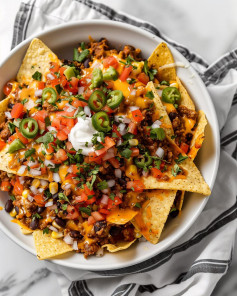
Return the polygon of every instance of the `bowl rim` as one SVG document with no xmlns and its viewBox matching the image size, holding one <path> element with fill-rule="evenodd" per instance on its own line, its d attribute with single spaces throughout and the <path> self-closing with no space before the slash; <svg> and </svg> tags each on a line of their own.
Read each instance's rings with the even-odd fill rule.
<svg viewBox="0 0 237 296">
<path fill-rule="evenodd" d="M 142 35 L 146 38 L 152 39 L 160 43 L 161 41 L 167 42 L 169 46 L 176 54 L 180 55 L 185 59 L 187 64 L 193 71 L 198 84 L 200 85 L 205 96 L 209 98 L 210 110 L 212 114 L 212 119 L 214 139 L 214 144 L 216 147 L 215 159 L 213 161 L 214 168 L 212 177 L 209 183 L 210 188 L 212 189 L 216 178 L 219 164 L 220 154 L 220 141 L 219 126 L 214 105 L 205 85 L 203 81 L 187 59 L 172 45 L 171 45 L 166 41 L 161 38 L 142 28 L 116 21 L 108 20 L 81 20 L 55 26 L 42 32 L 34 34 L 16 46 L 0 63 L 0 68 L 12 58 L 21 48 L 30 43 L 33 38 L 42 38 L 46 35 L 62 29 L 73 27 L 97 24 L 111 26 L 125 30 L 130 30 Z M 172 234 L 172 239 L 156 252 L 151 255 L 143 256 L 141 259 L 135 258 L 131 260 L 135 262 L 127 264 L 125 261 L 119 265 L 115 264 L 105 268 L 99 265 L 90 266 L 89 270 L 93 271 L 99 271 L 112 270 L 124 268 L 138 264 L 147 260 L 166 250 L 184 235 L 191 226 L 192 226 L 203 210 L 209 199 L 207 196 L 202 202 L 198 209 L 192 217 L 192 219 L 176 233 Z M 5 225 L 4 226 L 0 219 L 0 229 L 14 242 L 33 255 L 37 255 L 34 250 L 12 234 Z M 55 259 L 51 260 L 45 260 L 66 267 L 77 269 L 88 270 L 87 266 L 84 263 L 80 264 L 73 264 L 70 262 L 65 261 L 66 259 Z"/>
</svg>

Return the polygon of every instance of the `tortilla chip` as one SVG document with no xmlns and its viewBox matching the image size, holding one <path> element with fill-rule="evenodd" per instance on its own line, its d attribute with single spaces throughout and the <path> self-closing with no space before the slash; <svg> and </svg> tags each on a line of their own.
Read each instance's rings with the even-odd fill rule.
<svg viewBox="0 0 237 296">
<path fill-rule="evenodd" d="M 187 91 L 183 85 L 178 77 L 176 77 L 176 80 L 178 84 L 179 89 L 181 96 L 181 97 L 180 105 L 186 106 L 188 109 L 195 110 L 195 106 L 192 100 Z"/>
<path fill-rule="evenodd" d="M 40 260 L 48 259 L 73 251 L 72 247 L 67 244 L 61 239 L 54 239 L 48 234 L 43 234 L 43 231 L 39 230 L 37 230 L 33 232 L 33 237 L 37 255 L 37 258 Z"/>
<path fill-rule="evenodd" d="M 135 227 L 148 241 L 154 244 L 158 242 L 163 229 L 174 201 L 176 195 L 176 191 L 166 190 L 153 190 L 149 192 L 144 192 L 139 195 L 147 196 L 147 201 L 143 205 L 139 213 L 135 217 L 132 222 Z"/>
<path fill-rule="evenodd" d="M 188 154 L 189 157 L 194 160 L 197 154 L 197 153 L 201 147 L 205 137 L 204 133 L 207 122 L 205 114 L 201 109 L 198 113 L 197 126 L 194 135 L 190 144 L 190 151 Z"/>
<path fill-rule="evenodd" d="M 17 224 L 21 227 L 20 228 L 21 232 L 25 235 L 30 234 L 32 234 L 33 231 L 19 220 L 18 219 L 14 219 L 10 221 Z"/>
<path fill-rule="evenodd" d="M 17 77 L 18 82 L 22 83 L 26 83 L 26 84 L 32 81 L 32 76 L 36 71 L 40 72 L 44 76 L 49 70 L 50 66 L 50 62 L 55 62 L 59 63 L 59 60 L 57 56 L 40 40 L 36 38 L 32 40 L 24 58 L 23 62 L 18 72 Z M 45 81 L 45 78 L 43 77 L 43 81 Z"/>
<path fill-rule="evenodd" d="M 131 209 L 127 208 L 125 209 L 115 209 L 110 212 L 111 213 L 106 216 L 106 221 L 110 223 L 121 225 L 125 224 L 130 221 L 137 215 L 138 211 L 135 211 Z"/>
<path fill-rule="evenodd" d="M 173 129 L 172 124 L 168 115 L 157 92 L 153 83 L 154 82 L 149 82 L 146 87 L 148 91 L 152 91 L 154 95 L 153 102 L 154 102 L 154 106 L 156 109 L 157 114 L 157 118 L 153 118 L 156 119 L 152 121 L 159 120 L 162 122 L 161 126 L 165 131 L 168 136 L 172 136 L 174 133 Z M 160 118 L 161 116 L 161 120 Z"/>
<path fill-rule="evenodd" d="M 142 178 L 146 189 L 162 189 L 179 190 L 183 190 L 187 191 L 194 192 L 206 195 L 210 195 L 211 193 L 210 189 L 207 183 L 206 183 L 198 169 L 189 157 L 183 161 L 179 166 L 181 170 L 185 171 L 185 176 L 181 175 L 174 177 L 170 171 L 167 171 L 166 175 L 170 178 L 169 181 L 165 181 L 159 180 L 151 176 L 145 177 Z M 167 138 L 175 152 L 175 150 L 184 155 L 180 148 L 167 136 Z"/>
<path fill-rule="evenodd" d="M 0 123 L 4 122 L 5 118 L 5 111 L 7 110 L 9 101 L 11 99 L 8 97 L 6 98 L 0 102 Z"/>
<path fill-rule="evenodd" d="M 121 250 L 124 250 L 130 247 L 136 240 L 135 238 L 134 240 L 129 242 L 123 241 L 119 242 L 115 244 L 106 244 L 101 247 L 103 248 L 107 248 L 108 251 L 112 253 L 117 252 Z"/>
<path fill-rule="evenodd" d="M 153 67 L 158 70 L 158 75 L 159 81 L 164 81 L 162 80 L 169 81 L 176 80 L 176 70 L 174 64 L 173 67 L 174 61 L 173 56 L 171 52 L 166 43 L 162 42 L 156 48 L 148 59 L 148 65 L 149 67 Z M 171 65 L 171 66 L 166 68 L 167 67 L 161 68 L 166 65 Z"/>
</svg>

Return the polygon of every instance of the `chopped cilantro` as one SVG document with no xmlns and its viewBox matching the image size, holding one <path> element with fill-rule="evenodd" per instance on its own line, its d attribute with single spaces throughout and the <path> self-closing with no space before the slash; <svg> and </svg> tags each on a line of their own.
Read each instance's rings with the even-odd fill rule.
<svg viewBox="0 0 237 296">
<path fill-rule="evenodd" d="M 120 190 L 120 193 L 126 193 L 128 191 L 124 190 Z"/>
<path fill-rule="evenodd" d="M 51 125 L 51 122 L 49 117 L 48 115 L 45 119 L 45 121 L 46 127 Z"/>
<path fill-rule="evenodd" d="M 104 180 L 102 181 L 97 184 L 97 188 L 100 190 L 103 190 L 108 188 L 108 183 Z"/>
<path fill-rule="evenodd" d="M 27 101 L 28 103 L 28 99 L 26 98 L 21 101 L 21 103 L 24 105 Z"/>
<path fill-rule="evenodd" d="M 13 201 L 16 199 L 14 195 L 10 195 L 10 199 Z"/>
<path fill-rule="evenodd" d="M 136 207 L 141 208 L 141 205 L 138 201 L 135 205 Z"/>
<path fill-rule="evenodd" d="M 53 134 L 52 134 L 49 132 L 46 133 L 46 134 L 42 136 L 37 139 L 36 138 L 36 143 L 44 143 L 42 144 L 47 145 L 52 142 L 53 142 L 54 138 Z"/>
<path fill-rule="evenodd" d="M 180 153 L 178 156 L 178 159 L 175 159 L 175 162 L 179 164 L 180 163 L 184 161 L 184 160 L 188 158 L 188 156 L 184 156 Z"/>
<path fill-rule="evenodd" d="M 36 152 L 35 148 L 30 148 L 32 149 L 27 150 L 24 155 L 25 157 L 26 158 L 27 158 L 32 155 Z"/>
<path fill-rule="evenodd" d="M 86 48 L 85 46 L 85 42 L 81 42 L 80 46 L 82 50 L 85 50 Z"/>
<path fill-rule="evenodd" d="M 132 66 L 133 70 L 134 69 L 137 69 L 137 67 L 131 64 L 133 63 L 131 62 L 136 62 L 135 59 L 133 59 L 130 55 L 126 58 L 126 62 L 120 61 L 118 61 L 126 66 Z"/>
<path fill-rule="evenodd" d="M 93 185 L 96 179 L 96 177 L 94 174 L 92 177 L 91 184 L 90 182 L 86 182 L 87 187 L 91 190 L 93 189 Z"/>
<path fill-rule="evenodd" d="M 154 76 L 157 74 L 157 70 L 152 68 L 149 68 L 148 66 L 148 62 L 146 59 L 144 62 L 144 66 L 143 71 L 144 69 L 145 74 L 149 76 L 150 80 L 154 80 Z"/>
<path fill-rule="evenodd" d="M 67 204 L 62 204 L 61 207 L 63 211 L 66 211 L 67 209 L 68 204 L 66 203 Z"/>
<path fill-rule="evenodd" d="M 86 213 L 89 217 L 91 214 L 91 208 L 89 207 L 79 207 L 79 209 L 80 211 Z"/>
<path fill-rule="evenodd" d="M 172 134 L 171 139 L 175 139 L 177 136 L 178 135 L 173 135 Z"/>
<path fill-rule="evenodd" d="M 13 123 L 9 122 L 8 124 L 8 128 L 11 134 L 13 134 L 15 131 L 15 127 L 16 127 Z"/>
<path fill-rule="evenodd" d="M 155 167 L 158 169 L 160 169 L 161 161 L 162 160 L 158 159 L 154 161 Z"/>
<path fill-rule="evenodd" d="M 173 167 L 171 172 L 174 177 L 176 177 L 178 173 L 182 171 L 178 165 L 176 164 L 175 163 L 174 167 Z"/>
<path fill-rule="evenodd" d="M 32 215 L 33 220 L 36 219 L 41 219 L 42 217 L 37 213 L 36 213 Z"/>
<path fill-rule="evenodd" d="M 48 234 L 49 232 L 49 228 L 47 227 L 43 229 L 43 234 Z"/>
<path fill-rule="evenodd" d="M 153 140 L 158 140 L 163 141 L 165 138 L 165 132 L 163 128 L 153 128 L 155 129 L 151 129 L 150 136 Z"/>
<path fill-rule="evenodd" d="M 136 79 L 132 78 L 128 79 L 127 80 L 128 84 L 132 84 L 136 82 Z"/>
<path fill-rule="evenodd" d="M 36 80 L 41 81 L 42 75 L 40 72 L 36 71 L 32 76 L 33 79 Z"/>
<path fill-rule="evenodd" d="M 115 195 L 114 193 L 111 193 L 109 196 L 110 199 L 114 201 Z"/>
<path fill-rule="evenodd" d="M 59 200 L 63 200 L 69 202 L 70 202 L 68 198 L 64 193 L 60 192 L 58 195 Z"/>
<path fill-rule="evenodd" d="M 171 84 L 167 81 L 164 80 L 160 82 L 160 85 L 164 85 L 169 86 Z"/>
<path fill-rule="evenodd" d="M 124 149 L 122 152 L 121 150 L 121 154 L 124 158 L 129 159 L 131 157 L 132 151 L 128 148 Z"/>
<path fill-rule="evenodd" d="M 148 91 L 145 96 L 149 98 L 149 99 L 153 99 L 154 97 L 154 95 L 152 91 Z"/>
<path fill-rule="evenodd" d="M 134 135 L 130 133 L 127 133 L 121 137 L 125 140 L 133 139 L 134 137 Z"/>
<path fill-rule="evenodd" d="M 60 94 L 61 93 L 63 89 L 60 84 L 57 84 L 55 87 L 58 94 Z"/>
</svg>

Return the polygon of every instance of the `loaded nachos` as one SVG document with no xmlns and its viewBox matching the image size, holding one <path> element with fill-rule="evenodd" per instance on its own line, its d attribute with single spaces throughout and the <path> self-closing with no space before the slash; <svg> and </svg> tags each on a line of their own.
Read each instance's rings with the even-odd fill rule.
<svg viewBox="0 0 237 296">
<path fill-rule="evenodd" d="M 82 42 L 79 47 L 74 49 L 73 60 L 60 60 L 40 39 L 34 39 L 31 43 L 15 80 L 9 81 L 4 87 L 5 99 L 0 102 L 0 186 L 2 191 L 8 192 L 10 197 L 5 206 L 5 210 L 15 219 L 11 220 L 18 224 L 24 234 L 33 234 L 38 259 L 48 259 L 64 253 L 74 251 L 84 253 L 84 257 L 103 254 L 104 249 L 114 252 L 127 248 L 142 236 L 155 245 L 158 242 L 168 216 L 176 216 L 181 210 L 185 191 L 195 192 L 210 196 L 210 189 L 193 161 L 204 140 L 204 130 L 207 122 L 203 111 L 196 112 L 194 104 L 182 83 L 177 76 L 173 56 L 165 43 L 159 44 L 148 60 L 142 60 L 140 50 L 127 45 L 120 52 L 111 47 L 105 38 L 98 41 L 90 39 L 89 43 Z"/>
</svg>

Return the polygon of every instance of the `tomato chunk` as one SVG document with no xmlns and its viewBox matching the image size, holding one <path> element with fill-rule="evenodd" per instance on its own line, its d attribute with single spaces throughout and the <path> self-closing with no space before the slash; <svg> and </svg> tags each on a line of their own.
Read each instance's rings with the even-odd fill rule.
<svg viewBox="0 0 237 296">
<path fill-rule="evenodd" d="M 132 70 L 132 66 L 128 66 L 130 67 L 125 67 L 119 78 L 120 80 L 124 82 L 125 80 L 126 82 L 126 80 L 129 76 Z"/>
<path fill-rule="evenodd" d="M 111 66 L 115 68 L 115 69 L 117 68 L 119 64 L 117 60 L 114 56 L 110 56 L 108 57 L 103 60 L 103 64 L 105 68 L 109 68 Z"/>
<path fill-rule="evenodd" d="M 2 150 L 6 145 L 6 143 L 5 142 L 0 140 L 0 150 Z"/>
<path fill-rule="evenodd" d="M 21 118 L 24 113 L 24 108 L 23 104 L 19 103 L 16 103 L 13 107 L 11 113 L 12 118 Z"/>
<path fill-rule="evenodd" d="M 21 133 L 18 128 L 16 128 L 16 132 L 17 136 L 22 143 L 25 144 L 29 143 L 28 139 L 24 137 Z"/>
<path fill-rule="evenodd" d="M 66 151 L 63 149 L 59 149 L 54 156 L 54 162 L 57 164 L 59 164 L 67 160 L 68 158 Z"/>
<path fill-rule="evenodd" d="M 0 188 L 3 192 L 4 191 L 9 192 L 11 188 L 11 183 L 8 181 L 2 181 Z"/>
<path fill-rule="evenodd" d="M 36 194 L 34 197 L 35 202 L 39 205 L 42 206 L 44 206 L 46 202 L 44 198 L 44 195 L 42 194 Z"/>
<path fill-rule="evenodd" d="M 22 195 L 23 190 L 23 186 L 19 181 L 18 177 L 14 185 L 13 192 L 15 195 Z"/>
<path fill-rule="evenodd" d="M 180 148 L 186 155 L 189 149 L 189 145 L 183 142 L 182 142 L 180 146 Z"/>
<path fill-rule="evenodd" d="M 144 116 L 143 116 L 141 111 L 137 109 L 138 110 L 135 110 L 131 112 L 133 117 L 134 121 L 139 122 L 141 122 L 144 118 Z"/>
<path fill-rule="evenodd" d="M 159 169 L 155 168 L 151 168 L 151 172 L 153 177 L 156 178 L 161 178 L 163 174 Z"/>
<path fill-rule="evenodd" d="M 146 85 L 149 81 L 149 76 L 147 75 L 143 72 L 139 74 L 137 78 L 139 81 Z"/>
<path fill-rule="evenodd" d="M 135 181 L 131 181 L 127 182 L 127 189 L 131 189 L 135 191 L 136 192 L 142 192 L 145 188 L 144 183 L 140 180 L 133 180 Z"/>
<path fill-rule="evenodd" d="M 68 137 L 68 136 L 65 132 L 61 130 L 61 132 L 60 130 L 57 134 L 57 138 L 61 141 L 63 141 L 67 139 Z"/>
</svg>

